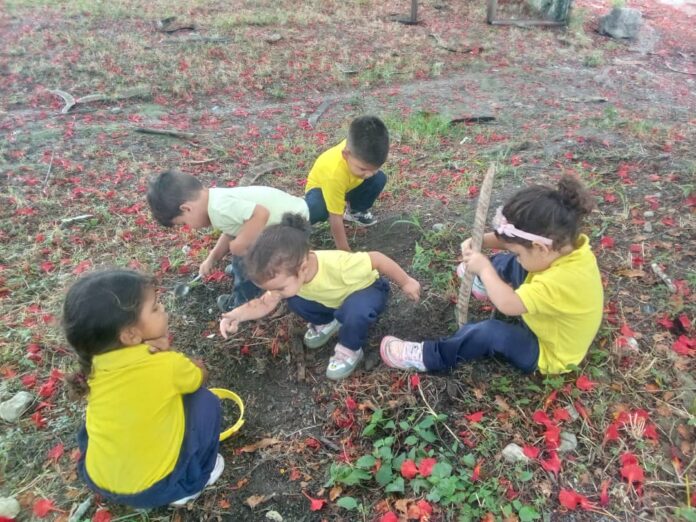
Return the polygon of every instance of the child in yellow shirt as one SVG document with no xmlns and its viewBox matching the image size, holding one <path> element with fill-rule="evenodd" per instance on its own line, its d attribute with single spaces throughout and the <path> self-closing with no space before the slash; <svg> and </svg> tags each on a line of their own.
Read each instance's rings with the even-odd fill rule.
<svg viewBox="0 0 696 522">
<path fill-rule="evenodd" d="M 205 487 L 216 481 L 224 469 L 224 460 L 218 452 L 221 410 L 219 399 L 203 386 L 207 374 L 204 365 L 168 348 L 168 316 L 157 297 L 153 279 L 130 270 L 109 270 L 91 273 L 81 278 L 70 288 L 64 303 L 64 329 L 68 341 L 78 355 L 82 372 L 72 378 L 80 391 L 87 394 L 86 421 L 78 436 L 81 455 L 78 464 L 78 473 L 90 488 L 108 500 L 138 508 L 153 508 L 169 504 L 180 506 L 197 497 Z"/>
<path fill-rule="evenodd" d="M 592 198 L 574 177 L 564 176 L 556 189 L 538 185 L 519 190 L 498 212 L 494 223 L 495 231 L 484 236 L 483 247 L 508 250 L 509 254 L 497 254 L 490 260 L 482 254 L 471 249 L 471 239 L 466 240 L 462 246 L 464 268 L 476 274 L 471 294 L 480 299 L 489 299 L 496 308 L 505 315 L 522 319 L 512 322 L 491 319 L 463 325 L 454 335 L 434 341 L 411 342 L 388 336 L 381 343 L 381 358 L 390 367 L 428 371 L 444 370 L 475 358 L 499 356 L 524 372 L 539 370 L 545 374 L 563 373 L 582 361 L 600 326 L 603 308 L 603 289 L 596 259 L 590 248 L 588 237 L 579 231 L 582 218 L 589 213 L 594 205 Z"/>
<path fill-rule="evenodd" d="M 308 348 L 320 348 L 337 332 L 339 340 L 330 359 L 326 374 L 329 379 L 338 380 L 350 375 L 363 358 L 363 348 L 367 341 L 369 327 L 376 321 L 385 308 L 389 292 L 389 283 L 379 275 L 382 274 L 398 284 L 407 297 L 418 302 L 421 286 L 390 258 L 378 252 L 312 251 L 309 247 L 309 223 L 299 215 L 286 214 L 281 223 L 267 228 L 248 252 L 245 261 L 250 278 L 266 292 L 260 297 L 222 316 L 220 331 L 224 338 L 237 331 L 239 323 L 264 317 L 274 310 L 281 300 L 285 299 L 289 308 L 310 323 L 303 340 Z"/>
<path fill-rule="evenodd" d="M 370 226 L 377 223 L 370 210 L 386 184 L 387 178 L 380 168 L 386 160 L 389 150 L 389 136 L 387 128 L 381 120 L 374 116 L 363 116 L 351 121 L 348 138 L 320 155 L 310 171 L 305 189 L 305 199 L 309 208 L 309 219 L 312 224 L 328 220 L 337 249 L 350 251 L 343 220 L 350 221 L 362 226 Z"/>
</svg>

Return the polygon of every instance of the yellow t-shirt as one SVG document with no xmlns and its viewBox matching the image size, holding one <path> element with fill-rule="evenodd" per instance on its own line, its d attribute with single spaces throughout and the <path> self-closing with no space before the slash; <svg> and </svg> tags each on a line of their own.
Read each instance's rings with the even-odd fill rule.
<svg viewBox="0 0 696 522">
<path fill-rule="evenodd" d="M 318 270 L 313 279 L 301 287 L 297 295 L 303 298 L 320 303 L 329 308 L 339 308 L 345 299 L 352 294 L 370 286 L 378 279 L 379 273 L 372 267 L 372 263 L 368 253 L 364 252 L 355 253 L 337 250 L 329 251 L 313 251 L 318 261 Z"/>
<path fill-rule="evenodd" d="M 207 209 L 210 221 L 213 227 L 230 236 L 236 237 L 244 223 L 250 219 L 257 204 L 266 208 L 269 212 L 269 216 L 266 226 L 277 224 L 281 222 L 283 214 L 288 212 L 301 214 L 305 219 L 309 219 L 309 211 L 304 198 L 294 196 L 278 189 L 266 186 L 249 186 L 245 187 L 221 188 L 209 188 L 208 205 Z"/>
<path fill-rule="evenodd" d="M 550 267 L 542 272 L 529 273 L 524 282 L 516 291 L 528 311 L 521 317 L 538 338 L 540 351 L 538 365 L 540 371 L 545 374 L 555 374 L 569 371 L 568 365 L 578 365 L 585 356 L 600 326 L 603 310 L 603 289 L 596 259 L 589 245 L 589 238 L 585 235 L 580 235 L 579 245 L 574 251 L 555 260 Z"/>
<path fill-rule="evenodd" d="M 320 188 L 329 213 L 343 215 L 346 205 L 346 193 L 360 185 L 364 180 L 352 174 L 346 161 L 343 157 L 342 152 L 346 146 L 346 139 L 337 145 L 327 150 L 317 158 L 308 176 L 305 192 L 315 188 Z"/>
<path fill-rule="evenodd" d="M 92 481 L 101 488 L 114 493 L 131 494 L 143 491 L 170 473 L 174 468 L 178 458 L 185 431 L 185 419 L 182 396 L 196 391 L 202 384 L 203 372 L 183 354 L 172 351 L 150 354 L 147 345 L 137 345 L 97 355 L 93 359 L 93 372 L 88 382 L 90 389 L 86 411 L 86 427 L 88 435 L 88 444 L 85 462 L 87 472 Z"/>
</svg>

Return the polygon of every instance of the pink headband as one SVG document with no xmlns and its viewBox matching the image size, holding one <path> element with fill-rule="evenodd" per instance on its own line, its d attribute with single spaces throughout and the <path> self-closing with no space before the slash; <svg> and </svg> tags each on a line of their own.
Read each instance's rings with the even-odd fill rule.
<svg viewBox="0 0 696 522">
<path fill-rule="evenodd" d="M 516 228 L 513 224 L 509 223 L 502 213 L 503 206 L 499 206 L 497 210 L 496 214 L 493 220 L 493 226 L 497 233 L 509 237 L 516 237 L 543 244 L 551 247 L 554 241 L 545 237 L 523 231 Z"/>
</svg>

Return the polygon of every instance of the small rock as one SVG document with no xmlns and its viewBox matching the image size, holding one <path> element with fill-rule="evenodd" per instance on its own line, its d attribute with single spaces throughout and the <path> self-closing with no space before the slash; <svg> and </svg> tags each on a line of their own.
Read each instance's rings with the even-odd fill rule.
<svg viewBox="0 0 696 522">
<path fill-rule="evenodd" d="M 283 518 L 278 512 L 274 510 L 269 510 L 271 511 L 266 512 L 265 518 L 274 522 L 283 522 Z"/>
<path fill-rule="evenodd" d="M 27 409 L 34 399 L 32 395 L 24 390 L 17 393 L 10 399 L 0 404 L 0 418 L 8 422 L 16 422 Z"/>
<path fill-rule="evenodd" d="M 281 40 L 283 36 L 277 33 L 273 33 L 268 35 L 264 36 L 264 41 L 268 43 L 275 43 Z"/>
<path fill-rule="evenodd" d="M 580 416 L 579 414 L 573 405 L 567 405 L 565 409 L 567 410 L 570 416 L 572 421 L 573 421 L 577 420 Z"/>
<path fill-rule="evenodd" d="M 4 381 L 0 382 L 0 401 L 1 401 L 5 400 L 11 396 L 11 393 L 8 388 L 9 385 L 7 381 Z"/>
<path fill-rule="evenodd" d="M 644 231 L 649 233 L 653 231 L 653 227 L 651 222 L 647 221 L 649 222 L 645 222 L 643 228 Z"/>
<path fill-rule="evenodd" d="M 645 211 L 643 214 L 643 216 L 647 218 L 651 218 L 654 217 L 654 211 Z"/>
<path fill-rule="evenodd" d="M 562 431 L 560 434 L 560 444 L 558 450 L 561 453 L 574 451 L 577 447 L 578 442 L 576 437 L 573 433 Z"/>
<path fill-rule="evenodd" d="M 110 112 L 113 114 L 117 114 L 122 112 L 122 109 L 119 107 L 114 107 L 110 109 Z"/>
<path fill-rule="evenodd" d="M 442 231 L 445 227 L 445 225 L 441 223 L 437 223 L 433 225 L 432 224 L 432 229 L 434 232 L 438 232 Z"/>
<path fill-rule="evenodd" d="M 504 459 L 508 462 L 512 463 L 523 462 L 529 462 L 530 459 L 525 455 L 522 448 L 518 445 L 514 443 L 509 443 L 502 451 L 502 455 Z"/>
<path fill-rule="evenodd" d="M 15 498 L 11 497 L 0 497 L 0 516 L 8 519 L 12 519 L 16 518 L 20 511 L 20 504 Z"/>
<path fill-rule="evenodd" d="M 636 9 L 626 8 L 615 8 L 607 15 L 600 18 L 599 25 L 599 30 L 600 34 L 608 35 L 614 38 L 635 38 L 642 24 L 642 15 L 640 11 Z"/>
</svg>

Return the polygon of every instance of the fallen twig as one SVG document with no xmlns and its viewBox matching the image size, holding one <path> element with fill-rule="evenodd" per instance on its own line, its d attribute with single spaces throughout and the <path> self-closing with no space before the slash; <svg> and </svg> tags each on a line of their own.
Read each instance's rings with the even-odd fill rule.
<svg viewBox="0 0 696 522">
<path fill-rule="evenodd" d="M 66 218 L 61 220 L 61 226 L 67 226 L 76 222 L 82 221 L 93 217 L 93 214 L 83 214 L 70 218 Z"/>
<path fill-rule="evenodd" d="M 227 37 L 207 37 L 198 36 L 182 39 L 178 39 L 168 40 L 163 43 L 167 44 L 173 44 L 196 43 L 228 43 L 231 39 Z"/>
<path fill-rule="evenodd" d="M 196 134 L 170 130 L 162 129 L 140 127 L 135 129 L 135 132 L 146 134 L 159 135 L 167 136 L 181 139 L 186 140 L 194 140 L 198 137 Z"/>
<path fill-rule="evenodd" d="M 678 290 L 672 281 L 660 267 L 657 263 L 651 263 L 651 267 L 653 271 L 667 286 L 670 292 L 674 293 Z"/>
<path fill-rule="evenodd" d="M 696 75 L 696 73 L 688 72 L 689 71 L 684 71 L 671 67 L 669 63 L 665 62 L 664 65 L 668 70 L 678 73 L 688 75 Z"/>
<path fill-rule="evenodd" d="M 242 178 L 239 183 L 239 186 L 248 186 L 254 183 L 262 176 L 270 172 L 281 170 L 285 165 L 276 161 L 272 161 L 270 162 L 264 163 L 251 168 Z"/>
<path fill-rule="evenodd" d="M 319 120 L 325 111 L 332 105 L 333 101 L 329 100 L 324 100 L 319 106 L 309 117 L 307 121 L 313 129 L 315 128 Z"/>
<path fill-rule="evenodd" d="M 479 52 L 484 49 L 481 47 L 468 47 L 462 48 L 454 47 L 450 45 L 443 40 L 441 36 L 436 33 L 429 33 L 429 36 L 435 39 L 437 46 L 446 50 L 450 52 L 459 53 L 464 53 Z"/>
<path fill-rule="evenodd" d="M 56 89 L 54 90 L 49 90 L 49 92 L 53 94 L 61 97 L 65 101 L 65 105 L 61 111 L 62 114 L 66 114 L 76 103 L 75 98 L 70 94 L 66 92 L 61 90 Z"/>
<path fill-rule="evenodd" d="M 81 503 L 75 508 L 71 512 L 68 519 L 68 522 L 77 522 L 83 519 L 84 516 L 91 506 L 92 502 L 92 498 L 91 496 Z"/>
<path fill-rule="evenodd" d="M 52 152 L 52 155 L 50 160 L 49 165 L 43 184 L 42 189 L 42 193 L 45 195 L 47 189 L 47 185 L 52 170 L 52 166 L 55 152 L 55 148 Z"/>
</svg>

